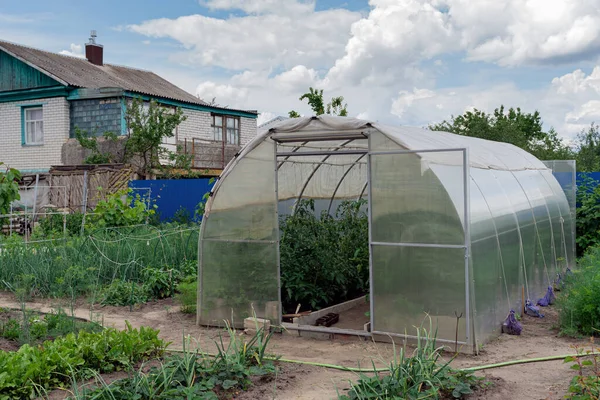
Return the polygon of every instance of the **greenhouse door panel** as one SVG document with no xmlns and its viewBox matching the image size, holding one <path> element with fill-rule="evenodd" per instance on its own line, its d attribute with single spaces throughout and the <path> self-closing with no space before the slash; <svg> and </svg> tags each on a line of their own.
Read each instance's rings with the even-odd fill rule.
<svg viewBox="0 0 600 400">
<path fill-rule="evenodd" d="M 430 151 L 370 151 L 369 156 L 369 207 L 371 270 L 371 321 L 373 333 L 400 336 L 417 336 L 417 326 L 437 333 L 437 338 L 442 343 L 459 345 L 469 343 L 468 327 L 470 323 L 468 282 L 469 278 L 468 249 L 468 189 L 467 152 L 464 148 Z"/>
</svg>

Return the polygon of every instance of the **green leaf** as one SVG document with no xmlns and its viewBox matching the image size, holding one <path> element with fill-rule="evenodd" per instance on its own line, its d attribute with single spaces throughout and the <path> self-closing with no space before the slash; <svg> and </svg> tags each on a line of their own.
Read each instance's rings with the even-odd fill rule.
<svg viewBox="0 0 600 400">
<path fill-rule="evenodd" d="M 223 389 L 228 390 L 238 385 L 238 381 L 234 380 L 224 380 L 222 384 Z"/>
</svg>

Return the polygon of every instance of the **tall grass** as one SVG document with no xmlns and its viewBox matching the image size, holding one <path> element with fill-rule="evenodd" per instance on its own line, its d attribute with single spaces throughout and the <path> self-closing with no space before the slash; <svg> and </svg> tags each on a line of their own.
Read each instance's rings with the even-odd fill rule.
<svg viewBox="0 0 600 400">
<path fill-rule="evenodd" d="M 472 388 L 481 380 L 468 373 L 453 370 L 450 366 L 451 359 L 445 362 L 442 356 L 443 346 L 438 347 L 436 341 L 436 332 L 432 333 L 431 324 L 429 331 L 422 327 L 417 328 L 417 341 L 416 346 L 412 352 L 405 346 L 398 349 L 394 344 L 394 355 L 385 372 L 379 372 L 373 363 L 373 373 L 359 373 L 357 382 L 350 382 L 350 388 L 346 394 L 338 396 L 340 400 L 357 400 L 376 399 L 380 400 L 395 399 L 435 399 L 451 397 L 458 399 L 473 392 Z"/>
<path fill-rule="evenodd" d="M 195 264 L 198 238 L 198 229 L 189 227 L 167 226 L 161 229 L 145 225 L 133 227 L 100 229 L 84 236 L 77 236 L 34 243 L 25 243 L 19 238 L 8 238 L 0 242 L 0 287 L 10 290 L 21 290 L 27 296 L 73 297 L 92 292 L 117 280 L 139 282 L 143 282 L 145 269 L 149 267 L 157 268 L 180 269 L 187 263 Z"/>
</svg>

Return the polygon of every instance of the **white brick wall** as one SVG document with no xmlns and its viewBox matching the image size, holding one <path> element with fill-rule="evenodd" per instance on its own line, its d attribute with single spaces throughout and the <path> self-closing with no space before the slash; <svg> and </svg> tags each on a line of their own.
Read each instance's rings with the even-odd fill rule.
<svg viewBox="0 0 600 400">
<path fill-rule="evenodd" d="M 184 114 L 187 118 L 178 128 L 178 140 L 182 141 L 185 139 L 191 140 L 192 138 L 208 140 L 213 140 L 212 115 L 208 112 L 184 109 Z M 244 145 L 257 135 L 257 119 L 241 117 L 240 120 L 241 130 L 240 134 L 241 138 L 241 144 Z"/>
<path fill-rule="evenodd" d="M 21 170 L 47 170 L 53 165 L 61 165 L 61 147 L 69 138 L 69 104 L 63 96 L 55 98 L 39 99 L 16 102 L 0 103 L 0 161 L 13 168 Z M 21 105 L 30 105 L 43 103 L 44 133 L 44 144 L 37 146 L 23 146 L 21 134 Z"/>
</svg>

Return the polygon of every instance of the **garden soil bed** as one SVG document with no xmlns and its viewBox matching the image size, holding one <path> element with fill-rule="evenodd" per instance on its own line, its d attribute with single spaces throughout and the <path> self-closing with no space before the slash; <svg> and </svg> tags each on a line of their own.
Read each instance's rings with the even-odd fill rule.
<svg viewBox="0 0 600 400">
<path fill-rule="evenodd" d="M 456 368 L 484 365 L 513 360 L 574 353 L 573 345 L 589 345 L 589 339 L 571 339 L 558 336 L 558 332 L 554 327 L 557 323 L 557 312 L 551 307 L 543 309 L 547 318 L 537 319 L 526 316 L 522 322 L 524 331 L 521 336 L 502 335 L 484 346 L 478 356 L 459 355 L 451 364 Z M 487 378 L 494 385 L 469 397 L 474 400 L 492 400 L 509 399 L 532 400 L 546 399 L 555 400 L 563 398 L 574 372 L 561 360 L 549 362 L 517 365 L 482 371 L 479 375 Z M 195 326 L 195 315 L 181 314 L 177 306 L 170 300 L 146 303 L 130 312 L 128 307 L 106 307 L 93 309 L 93 315 L 103 321 L 105 325 L 123 329 L 127 320 L 135 327 L 146 326 L 160 329 L 162 338 L 173 343 L 172 348 L 181 348 L 184 335 L 188 335 L 205 351 L 215 351 L 214 342 L 222 334 L 222 330 Z M 352 367 L 360 366 L 369 367 L 372 359 L 376 366 L 384 366 L 393 356 L 394 350 L 392 345 L 367 341 L 326 341 L 288 335 L 274 335 L 268 352 L 290 359 L 341 365 Z M 250 392 L 242 394 L 242 399 L 261 398 L 317 400 L 338 398 L 336 388 L 341 392 L 348 387 L 348 380 L 356 380 L 356 374 L 337 370 L 320 368 L 311 366 L 282 364 L 282 373 L 267 382 L 259 382 Z M 52 306 L 61 305 L 51 301 L 38 300 L 27 304 L 28 308 L 48 312 Z M 0 293 L 0 307 L 19 307 L 11 293 Z M 89 305 L 82 301 L 75 309 L 75 315 L 84 318 L 90 318 Z M 66 308 L 69 304 L 61 304 Z"/>
</svg>

